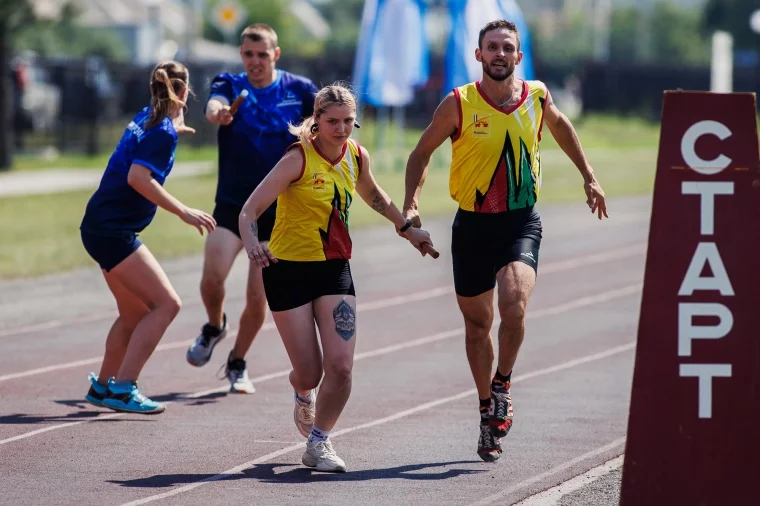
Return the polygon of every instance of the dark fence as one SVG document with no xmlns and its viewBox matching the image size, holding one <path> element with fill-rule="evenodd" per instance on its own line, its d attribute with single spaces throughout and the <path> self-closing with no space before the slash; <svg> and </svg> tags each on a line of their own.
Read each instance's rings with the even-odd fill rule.
<svg viewBox="0 0 760 506">
<path fill-rule="evenodd" d="M 149 104 L 150 97 L 148 85 L 151 68 L 88 60 L 39 60 L 35 63 L 49 86 L 59 90 L 55 117 L 36 128 L 27 122 L 16 122 L 17 136 L 16 148 L 20 151 L 33 151 L 52 146 L 63 152 L 76 152 L 94 154 L 110 151 L 121 136 L 128 121 L 137 111 Z M 710 68 L 701 68 L 592 62 L 579 65 L 551 66 L 539 60 L 536 64 L 536 75 L 554 87 L 563 86 L 568 77 L 575 77 L 580 83 L 584 114 L 601 112 L 643 116 L 655 121 L 659 120 L 663 89 L 709 90 Z M 196 146 L 215 144 L 215 127 L 203 119 L 203 109 L 213 77 L 220 72 L 241 72 L 243 67 L 218 64 L 191 65 L 191 82 L 195 95 L 189 101 L 187 123 L 196 129 L 197 133 L 182 140 Z M 319 86 L 339 81 L 350 81 L 354 54 L 347 52 L 309 59 L 282 57 L 277 66 L 310 77 Z M 414 102 L 405 109 L 407 126 L 421 128 L 426 125 L 442 96 L 443 61 L 440 56 L 432 61 L 430 82 L 417 91 Z M 736 91 L 760 91 L 760 69 L 737 68 L 733 77 Z M 377 112 L 371 108 L 364 108 L 363 115 L 371 117 Z M 355 90 L 361 100 L 360 90 Z"/>
<path fill-rule="evenodd" d="M 27 112 L 16 104 L 15 144 L 18 151 L 35 151 L 52 146 L 60 151 L 96 154 L 110 150 L 121 136 L 128 121 L 142 108 L 150 103 L 149 80 L 152 67 L 116 64 L 93 59 L 87 60 L 51 60 L 39 59 L 34 61 L 26 85 L 29 96 L 26 101 Z M 220 72 L 242 72 L 242 65 L 205 64 L 199 65 L 189 64 L 193 94 L 189 101 L 186 122 L 196 129 L 196 134 L 183 141 L 195 145 L 206 145 L 215 143 L 215 127 L 203 120 L 203 108 L 208 96 L 210 81 Z M 309 76 L 319 85 L 350 79 L 353 60 L 352 54 L 333 58 L 297 59 L 283 57 L 277 65 L 292 72 Z M 46 121 L 37 121 L 28 116 L 47 114 L 52 109 L 54 117 Z M 16 94 L 16 101 L 21 100 L 21 94 Z"/>
<path fill-rule="evenodd" d="M 583 66 L 580 76 L 582 87 L 582 97 L 584 113 L 609 112 L 642 116 L 657 122 L 660 118 L 663 90 L 672 90 L 676 89 L 706 91 L 710 90 L 711 73 L 708 67 L 620 64 L 588 63 Z M 734 68 L 733 89 L 737 92 L 760 92 L 760 68 Z"/>
</svg>

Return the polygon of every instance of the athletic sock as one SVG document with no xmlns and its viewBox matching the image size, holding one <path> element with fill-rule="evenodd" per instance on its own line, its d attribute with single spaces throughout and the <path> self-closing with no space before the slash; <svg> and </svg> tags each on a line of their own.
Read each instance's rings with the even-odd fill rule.
<svg viewBox="0 0 760 506">
<path fill-rule="evenodd" d="M 310 443 L 317 441 L 326 442 L 328 439 L 330 432 L 320 429 L 313 424 L 311 433 L 307 441 Z"/>
<path fill-rule="evenodd" d="M 486 399 L 479 399 L 479 407 L 481 422 L 488 422 L 490 415 L 491 401 L 491 397 Z"/>
<path fill-rule="evenodd" d="M 492 392 L 504 392 L 510 389 L 511 383 L 511 376 L 512 372 L 506 375 L 502 374 L 497 370 L 492 380 L 491 388 Z"/>
<path fill-rule="evenodd" d="M 226 325 L 227 319 L 226 313 L 223 313 L 223 321 L 221 327 L 217 327 L 209 323 L 207 324 L 209 337 L 218 337 L 222 332 L 225 325 Z"/>
</svg>

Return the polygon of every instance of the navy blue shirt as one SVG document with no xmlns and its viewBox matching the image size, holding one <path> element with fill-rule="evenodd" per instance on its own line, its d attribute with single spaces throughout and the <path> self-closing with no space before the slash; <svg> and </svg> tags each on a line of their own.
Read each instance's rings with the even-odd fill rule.
<svg viewBox="0 0 760 506">
<path fill-rule="evenodd" d="M 150 224 L 158 207 L 130 186 L 127 180 L 131 164 L 139 164 L 150 169 L 153 177 L 159 184 L 163 185 L 173 166 L 178 136 L 170 118 L 165 118 L 159 123 L 146 130 L 145 125 L 150 117 L 150 108 L 146 107 L 130 122 L 109 161 L 102 177 L 98 188 L 89 200 L 80 228 L 82 231 L 104 235 L 112 235 L 128 232 L 138 233 Z"/>
<path fill-rule="evenodd" d="M 229 125 L 218 127 L 218 185 L 215 199 L 217 203 L 226 203 L 242 207 L 249 196 L 282 157 L 287 147 L 297 140 L 288 130 L 288 123 L 298 125 L 304 117 L 313 115 L 314 98 L 318 90 L 311 80 L 279 69 L 275 81 L 266 88 L 255 88 L 250 85 L 245 73 L 235 75 L 224 73 L 217 75 L 211 83 L 209 97 L 222 96 L 231 104 L 245 88 L 249 93 Z M 274 213 L 275 204 L 267 212 Z"/>
</svg>

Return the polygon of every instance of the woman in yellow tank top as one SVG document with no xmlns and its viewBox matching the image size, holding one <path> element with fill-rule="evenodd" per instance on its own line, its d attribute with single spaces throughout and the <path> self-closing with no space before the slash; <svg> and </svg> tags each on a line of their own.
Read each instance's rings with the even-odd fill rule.
<svg viewBox="0 0 760 506">
<path fill-rule="evenodd" d="M 335 452 L 328 437 L 349 397 L 355 344 L 356 312 L 355 292 L 349 264 L 352 252 L 349 224 L 350 206 L 356 192 L 376 211 L 393 223 L 397 229 L 423 256 L 429 252 L 436 258 L 429 233 L 411 226 L 372 176 L 369 154 L 350 138 L 356 119 L 355 99 L 345 87 L 332 85 L 324 88 L 315 96 L 314 116 L 290 131 L 299 138 L 251 195 L 242 210 L 239 220 L 240 232 L 250 260 L 261 267 L 268 304 L 293 366 L 290 377 L 295 399 L 294 418 L 297 428 L 308 441 L 302 460 L 305 465 L 322 471 L 345 472 L 345 463 Z M 277 216 L 269 245 L 259 243 L 256 220 L 277 198 Z M 315 411 L 316 401 L 314 391 L 325 373 L 319 392 L 319 412 Z M 324 355 L 322 359 L 316 332 L 318 326 Z"/>
</svg>

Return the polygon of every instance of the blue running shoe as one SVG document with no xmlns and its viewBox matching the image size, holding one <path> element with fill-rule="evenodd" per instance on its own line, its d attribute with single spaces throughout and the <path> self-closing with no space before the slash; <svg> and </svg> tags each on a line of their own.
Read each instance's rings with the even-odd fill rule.
<svg viewBox="0 0 760 506">
<path fill-rule="evenodd" d="M 103 407 L 103 400 L 107 394 L 108 390 L 107 386 L 98 383 L 98 377 L 92 371 L 87 375 L 91 385 L 89 390 L 85 398 L 86 401 L 97 407 Z"/>
<path fill-rule="evenodd" d="M 154 401 L 144 396 L 139 390 L 136 381 L 124 381 L 116 382 L 112 377 L 109 381 L 107 396 L 103 399 L 103 406 L 111 409 L 117 411 L 142 414 L 157 414 L 162 413 L 165 409 L 165 405 Z"/>
</svg>

